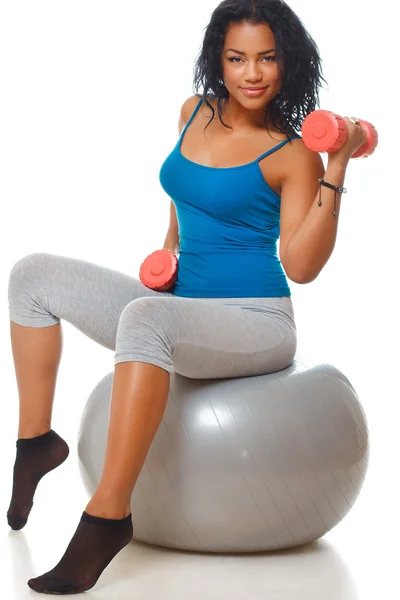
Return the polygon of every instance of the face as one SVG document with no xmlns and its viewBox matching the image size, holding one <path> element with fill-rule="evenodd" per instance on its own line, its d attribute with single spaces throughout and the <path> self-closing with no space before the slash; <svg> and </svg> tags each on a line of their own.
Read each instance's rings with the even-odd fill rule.
<svg viewBox="0 0 400 600">
<path fill-rule="evenodd" d="M 275 36 L 269 26 L 265 24 L 252 25 L 247 23 L 233 23 L 229 25 L 226 35 L 222 55 L 223 81 L 231 97 L 248 110 L 260 110 L 268 104 L 281 89 L 282 83 L 276 58 Z M 260 95 L 246 95 L 243 88 L 260 87 L 265 88 Z"/>
</svg>

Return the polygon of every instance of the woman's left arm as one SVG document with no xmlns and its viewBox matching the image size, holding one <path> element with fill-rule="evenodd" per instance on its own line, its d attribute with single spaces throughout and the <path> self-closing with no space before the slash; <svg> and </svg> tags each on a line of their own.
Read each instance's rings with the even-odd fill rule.
<svg viewBox="0 0 400 600">
<path fill-rule="evenodd" d="M 348 160 L 334 153 L 329 155 L 326 173 L 320 154 L 309 149 L 300 140 L 292 154 L 285 178 L 281 186 L 280 241 L 279 254 L 282 265 L 288 277 L 296 283 L 309 283 L 317 277 L 333 252 L 336 240 L 342 194 L 336 191 L 336 206 L 337 216 L 333 215 L 335 190 L 319 184 L 318 179 L 323 177 L 325 181 L 337 187 L 343 187 Z M 321 197 L 322 205 L 317 204 Z"/>
</svg>

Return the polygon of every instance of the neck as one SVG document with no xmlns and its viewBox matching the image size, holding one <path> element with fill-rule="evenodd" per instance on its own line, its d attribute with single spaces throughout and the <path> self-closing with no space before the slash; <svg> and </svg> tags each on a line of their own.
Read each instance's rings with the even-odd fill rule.
<svg viewBox="0 0 400 600">
<path fill-rule="evenodd" d="M 239 133 L 257 130 L 264 130 L 265 132 L 266 126 L 264 120 L 268 105 L 263 106 L 261 109 L 252 111 L 245 108 L 230 97 L 230 98 L 224 100 L 222 106 L 222 114 L 224 122 L 232 127 L 234 132 Z M 271 120 L 267 116 L 266 123 L 269 130 L 274 130 Z"/>
</svg>

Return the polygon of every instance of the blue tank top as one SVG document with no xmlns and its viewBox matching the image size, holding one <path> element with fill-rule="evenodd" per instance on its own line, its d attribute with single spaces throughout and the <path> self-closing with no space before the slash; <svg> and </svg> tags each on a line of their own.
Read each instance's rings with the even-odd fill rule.
<svg viewBox="0 0 400 600">
<path fill-rule="evenodd" d="M 266 297 L 291 296 L 290 288 L 277 253 L 277 242 L 280 230 L 280 198 L 264 180 L 258 162 L 293 139 L 300 137 L 296 135 L 282 142 L 250 163 L 233 167 L 217 168 L 200 165 L 183 156 L 180 149 L 183 137 L 202 103 L 201 99 L 180 136 L 176 145 L 161 166 L 159 178 L 162 187 L 174 203 L 177 215 L 180 243 L 177 280 L 170 292 L 177 296 L 203 298 Z"/>
</svg>

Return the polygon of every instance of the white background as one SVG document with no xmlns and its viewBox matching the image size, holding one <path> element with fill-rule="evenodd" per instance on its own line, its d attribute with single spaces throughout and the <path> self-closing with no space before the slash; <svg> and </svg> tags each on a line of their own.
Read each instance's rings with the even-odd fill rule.
<svg viewBox="0 0 400 600">
<path fill-rule="evenodd" d="M 163 244 L 169 221 L 169 200 L 158 180 L 161 164 L 177 142 L 179 113 L 183 101 L 194 93 L 192 86 L 193 66 L 202 42 L 203 32 L 218 2 L 181 0 L 147 2 L 119 1 L 2 1 L 0 13 L 0 168 L 1 219 L 0 312 L 2 371 L 1 501 L 3 546 L 8 557 L 8 599 L 28 597 L 27 579 L 53 567 L 62 555 L 88 499 L 79 476 L 76 455 L 76 438 L 83 407 L 94 386 L 113 368 L 113 353 L 83 335 L 69 323 L 63 320 L 63 353 L 57 384 L 52 425 L 70 444 L 72 458 L 39 485 L 30 521 L 22 532 L 11 532 L 6 523 L 18 425 L 18 396 L 10 344 L 7 291 L 9 271 L 21 257 L 38 251 L 85 259 L 136 276 L 145 257 Z M 329 362 L 344 372 L 355 387 L 367 416 L 371 437 L 371 460 L 367 480 L 357 504 L 343 522 L 325 537 L 329 542 L 324 570 L 315 563 L 319 576 L 298 580 L 295 569 L 289 575 L 293 583 L 273 598 L 298 598 L 299 589 L 309 598 L 327 596 L 337 578 L 346 583 L 331 598 L 371 598 L 384 591 L 397 593 L 395 556 L 399 534 L 398 454 L 398 357 L 399 327 L 397 294 L 399 205 L 396 77 L 399 60 L 397 23 L 387 0 L 369 5 L 360 0 L 328 2 L 293 0 L 289 3 L 317 43 L 323 60 L 323 74 L 329 85 L 320 90 L 320 108 L 371 121 L 379 132 L 379 146 L 370 158 L 350 161 L 344 183 L 349 192 L 343 196 L 335 251 L 319 276 L 313 283 L 301 286 L 290 281 L 299 335 L 299 350 L 316 363 Z M 260 588 L 240 587 L 237 572 L 231 598 L 256 598 Z M 224 597 L 201 587 L 201 579 L 194 566 L 193 577 L 198 577 L 197 597 Z M 163 593 L 188 598 L 174 578 Z M 144 582 L 143 594 L 157 595 L 150 569 L 148 587 Z M 61 516 L 66 528 L 61 540 L 56 533 Z M 269 592 L 272 572 L 261 589 Z M 278 575 L 285 582 L 289 574 L 282 568 Z M 322 577 L 318 593 L 311 582 Z M 107 592 L 114 589 L 112 577 Z M 52 513 L 52 525 L 45 518 Z"/>
</svg>

